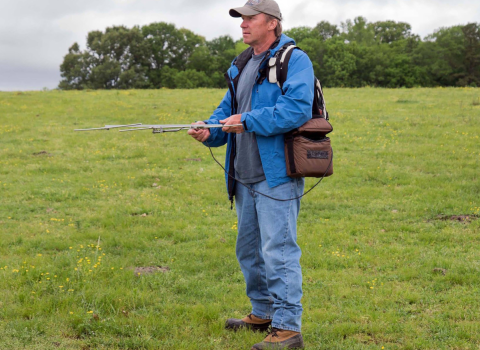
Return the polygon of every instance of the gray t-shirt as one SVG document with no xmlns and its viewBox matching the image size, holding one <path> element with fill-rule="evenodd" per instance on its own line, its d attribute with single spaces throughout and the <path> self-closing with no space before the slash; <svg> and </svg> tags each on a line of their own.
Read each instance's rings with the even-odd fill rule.
<svg viewBox="0 0 480 350">
<path fill-rule="evenodd" d="M 236 134 L 236 157 L 234 163 L 237 178 L 246 183 L 255 183 L 266 179 L 263 169 L 259 152 L 255 133 L 249 133 Z M 252 57 L 244 68 L 239 79 L 237 90 L 237 96 L 238 108 L 237 113 L 239 114 L 251 111 L 251 102 L 253 86 L 258 73 L 258 69 L 261 62 L 265 55 L 265 52 L 258 55 L 252 55 Z"/>
</svg>

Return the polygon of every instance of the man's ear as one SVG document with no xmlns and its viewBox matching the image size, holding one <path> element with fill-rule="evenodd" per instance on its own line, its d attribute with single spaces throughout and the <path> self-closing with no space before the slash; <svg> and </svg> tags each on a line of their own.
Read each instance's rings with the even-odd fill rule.
<svg viewBox="0 0 480 350">
<path fill-rule="evenodd" d="M 278 24 L 278 20 L 272 20 L 271 22 L 270 20 L 269 27 L 268 29 L 270 30 L 274 30 L 277 26 Z"/>
</svg>

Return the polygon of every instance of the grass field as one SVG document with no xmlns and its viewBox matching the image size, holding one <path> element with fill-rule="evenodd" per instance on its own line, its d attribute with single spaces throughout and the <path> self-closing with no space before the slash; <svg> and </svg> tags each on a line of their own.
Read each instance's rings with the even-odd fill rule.
<svg viewBox="0 0 480 350">
<path fill-rule="evenodd" d="M 184 133 L 153 135 L 149 132 L 123 133 L 112 131 L 80 133 L 72 129 L 120 123 L 187 123 L 208 118 L 225 92 L 218 90 L 160 90 L 156 91 L 0 92 L 0 349 L 246 349 L 263 338 L 262 334 L 230 333 L 222 328 L 227 317 L 242 317 L 250 311 L 242 275 L 235 258 L 236 218 L 227 199 L 222 171 L 212 160 L 207 149 Z M 303 253 L 304 297 L 303 333 L 308 349 L 480 349 L 480 220 L 476 220 L 480 213 L 480 89 L 359 89 L 327 89 L 325 93 L 335 131 L 332 136 L 335 173 L 303 200 L 298 234 Z M 134 268 L 160 266 L 163 270 L 148 274 Z M 213 151 L 223 161 L 224 148 Z"/>
</svg>

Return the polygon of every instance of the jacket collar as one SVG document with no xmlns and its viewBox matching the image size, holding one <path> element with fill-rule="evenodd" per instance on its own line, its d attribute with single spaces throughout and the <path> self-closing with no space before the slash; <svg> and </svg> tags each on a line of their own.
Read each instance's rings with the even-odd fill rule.
<svg viewBox="0 0 480 350">
<path fill-rule="evenodd" d="M 286 44 L 289 43 L 295 44 L 295 40 L 289 37 L 284 34 L 280 35 L 269 48 L 270 54 L 270 58 L 282 47 Z M 242 70 L 243 68 L 252 56 L 254 48 L 250 47 L 244 51 L 234 60 L 233 65 L 237 66 L 238 70 Z"/>
<path fill-rule="evenodd" d="M 269 50 L 270 50 L 272 56 L 281 48 L 288 43 L 294 44 L 295 46 L 295 42 L 294 39 L 291 38 L 284 34 L 281 35 L 281 36 L 277 38 L 277 39 L 272 45 Z"/>
</svg>

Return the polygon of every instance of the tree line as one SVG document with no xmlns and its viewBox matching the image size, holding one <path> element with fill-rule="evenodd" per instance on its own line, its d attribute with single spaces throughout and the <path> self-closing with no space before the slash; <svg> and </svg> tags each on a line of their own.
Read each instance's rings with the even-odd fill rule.
<svg viewBox="0 0 480 350">
<path fill-rule="evenodd" d="M 480 86 L 480 22 L 441 28 L 423 38 L 413 33 L 409 23 L 390 21 L 369 22 L 363 17 L 358 17 L 353 20 L 348 20 L 339 26 L 323 21 L 312 27 L 302 26 L 285 31 L 310 57 L 316 74 L 326 87 L 358 87 L 369 86 L 395 88 L 399 87 L 470 86 Z M 171 88 L 197 88 L 201 87 L 226 88 L 224 74 L 235 57 L 247 47 L 241 39 L 237 41 L 227 35 L 209 41 L 187 29 L 163 22 L 129 28 L 123 26 L 108 27 L 105 31 L 88 32 L 86 49 L 82 51 L 76 42 L 71 46 L 60 67 L 62 79 L 59 85 L 59 89 L 130 89 Z"/>
</svg>

